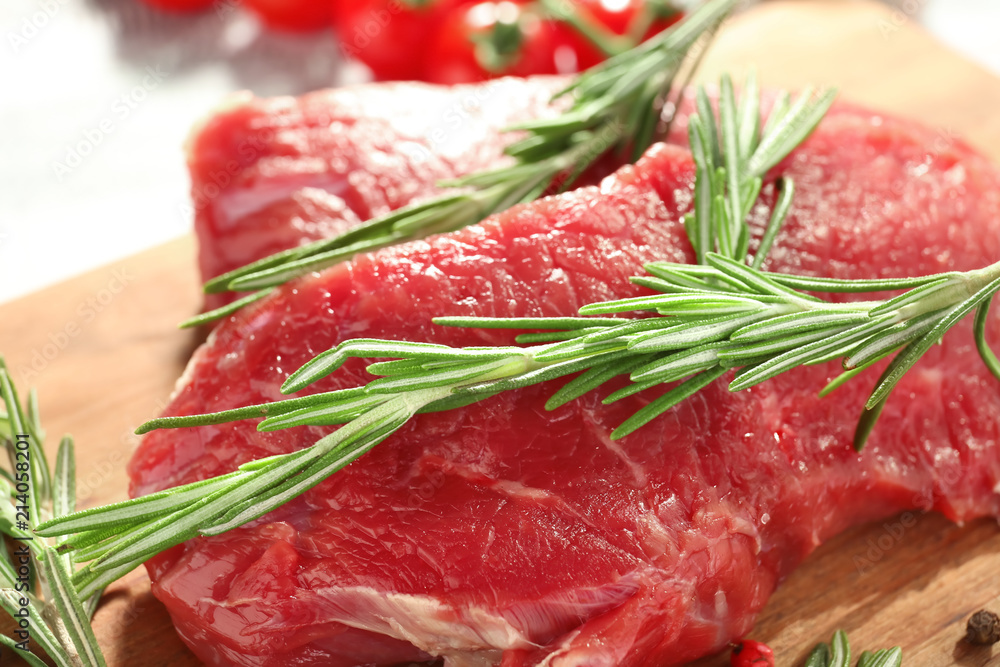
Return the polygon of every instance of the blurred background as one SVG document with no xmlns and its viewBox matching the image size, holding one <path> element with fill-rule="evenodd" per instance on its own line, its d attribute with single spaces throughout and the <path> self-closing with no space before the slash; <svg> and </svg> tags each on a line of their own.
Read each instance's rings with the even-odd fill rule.
<svg viewBox="0 0 1000 667">
<path fill-rule="evenodd" d="M 182 143 L 193 125 L 232 91 L 250 89 L 258 95 L 298 94 L 312 89 L 367 80 L 372 75 L 363 65 L 345 60 L 330 28 L 296 33 L 269 29 L 233 0 L 217 0 L 199 14 L 161 12 L 135 0 L 4 0 L 0 9 L 0 76 L 5 85 L 0 102 L 0 119 L 4 128 L 0 146 L 0 303 L 184 234 L 192 227 Z M 1000 23 L 1000 3 L 995 0 L 892 0 L 900 20 L 917 22 L 951 47 L 1000 76 L 1000 43 L 995 32 Z"/>
</svg>

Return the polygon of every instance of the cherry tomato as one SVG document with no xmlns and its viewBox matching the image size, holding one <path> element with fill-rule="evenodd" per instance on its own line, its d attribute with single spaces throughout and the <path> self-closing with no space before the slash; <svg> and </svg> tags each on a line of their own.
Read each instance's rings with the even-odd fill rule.
<svg viewBox="0 0 1000 667">
<path fill-rule="evenodd" d="M 320 29 L 331 25 L 331 5 L 329 0 L 242 0 L 243 5 L 260 17 L 264 24 L 271 28 L 279 30 L 300 32 Z"/>
<path fill-rule="evenodd" d="M 731 657 L 731 667 L 774 667 L 775 663 L 772 649 L 765 644 L 754 640 L 743 640 L 732 650 Z"/>
<path fill-rule="evenodd" d="M 554 25 L 551 21 L 544 19 L 530 6 L 517 4 L 508 0 L 482 2 L 455 10 L 446 17 L 428 50 L 428 58 L 423 74 L 426 81 L 449 84 L 478 81 L 502 75 L 526 76 L 532 74 L 557 73 L 554 53 L 556 48 Z"/>
<path fill-rule="evenodd" d="M 333 0 L 340 5 L 335 11 L 338 25 L 338 39 L 343 53 L 366 64 L 378 80 L 419 79 L 423 70 L 429 35 L 433 34 L 451 9 L 461 4 L 463 0 Z"/>
<path fill-rule="evenodd" d="M 181 12 L 190 12 L 203 10 L 213 5 L 215 0 L 143 0 L 145 4 L 163 10 Z"/>
<path fill-rule="evenodd" d="M 637 29 L 642 29 L 641 42 L 662 31 L 680 19 L 682 15 L 666 0 L 563 0 L 571 4 L 565 6 L 567 11 L 573 11 L 583 20 L 600 29 L 607 31 L 610 35 L 619 37 L 633 34 Z M 588 68 L 601 62 L 607 58 L 604 52 L 588 38 L 571 26 L 564 24 L 564 30 L 571 36 L 562 38 L 563 43 L 570 45 L 574 49 L 580 70 Z"/>
</svg>

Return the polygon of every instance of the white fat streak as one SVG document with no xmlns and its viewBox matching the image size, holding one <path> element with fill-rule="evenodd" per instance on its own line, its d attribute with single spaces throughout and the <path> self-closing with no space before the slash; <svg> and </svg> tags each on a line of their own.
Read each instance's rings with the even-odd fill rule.
<svg viewBox="0 0 1000 667">
<path fill-rule="evenodd" d="M 431 596 L 391 593 L 369 587 L 350 587 L 316 591 L 344 613 L 331 615 L 330 619 L 347 626 L 403 640 L 432 655 L 446 657 L 452 665 L 464 667 L 494 664 L 499 651 L 510 649 L 527 649 L 538 647 L 499 613 L 476 606 L 470 606 L 457 609 Z"/>
</svg>

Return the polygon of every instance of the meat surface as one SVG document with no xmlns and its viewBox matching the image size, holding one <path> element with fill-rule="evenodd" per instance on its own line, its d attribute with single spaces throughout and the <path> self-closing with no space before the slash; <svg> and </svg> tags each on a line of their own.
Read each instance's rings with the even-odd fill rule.
<svg viewBox="0 0 1000 667">
<path fill-rule="evenodd" d="M 913 508 L 935 509 L 958 521 L 1000 512 L 1000 390 L 977 356 L 968 322 L 947 335 L 898 385 L 862 455 L 850 448 L 855 421 L 875 377 L 863 375 L 823 400 L 815 393 L 839 371 L 835 364 L 802 368 L 735 395 L 719 382 L 619 442 L 608 439 L 611 429 L 663 390 L 653 390 L 606 407 L 592 394 L 549 413 L 541 406 L 559 383 L 506 393 L 461 410 L 419 416 L 362 459 L 300 498 L 254 523 L 220 536 L 195 539 L 148 562 L 154 593 L 166 605 L 182 638 L 208 665 L 307 666 L 388 665 L 441 658 L 448 666 L 667 667 L 716 651 L 747 631 L 777 584 L 823 540 L 848 526 Z M 165 415 L 192 414 L 276 399 L 283 378 L 315 354 L 351 337 L 388 337 L 463 345 L 510 343 L 511 332 L 438 328 L 429 322 L 435 315 L 566 316 L 588 302 L 640 293 L 627 279 L 652 259 L 691 260 L 679 216 L 690 207 L 693 166 L 685 149 L 659 143 L 635 167 L 624 167 L 599 185 L 518 207 L 465 230 L 373 253 L 291 284 L 223 322 L 196 355 Z M 796 178 L 798 192 L 792 215 L 780 234 L 767 268 L 846 278 L 903 276 L 975 268 L 1000 259 L 1000 172 L 966 147 L 904 121 L 842 107 L 777 170 Z M 251 459 L 306 447 L 330 429 L 307 427 L 263 434 L 246 423 L 150 433 L 130 463 L 133 496 L 221 474 Z M 313 388 L 317 391 L 358 385 L 366 380 L 362 364 L 352 364 Z M 759 228 L 773 195 L 769 185 L 753 217 Z M 995 342 L 1000 322 L 988 325 Z"/>
<path fill-rule="evenodd" d="M 535 77 L 528 79 L 506 78 L 481 84 L 449 87 L 414 83 L 370 84 L 316 92 L 297 98 L 256 99 L 247 92 L 233 97 L 193 132 L 187 149 L 196 230 L 200 246 L 199 265 L 205 280 L 281 250 L 341 233 L 365 220 L 383 215 L 408 203 L 438 194 L 437 182 L 508 163 L 502 151 L 513 136 L 499 131 L 513 122 L 554 113 L 548 101 L 566 80 L 558 77 Z M 229 295 L 209 295 L 206 304 L 211 309 L 233 298 Z"/>
</svg>

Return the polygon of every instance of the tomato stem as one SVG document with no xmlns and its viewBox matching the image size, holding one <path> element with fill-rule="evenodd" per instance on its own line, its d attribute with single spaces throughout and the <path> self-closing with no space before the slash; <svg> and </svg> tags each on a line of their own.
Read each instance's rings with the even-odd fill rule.
<svg viewBox="0 0 1000 667">
<path fill-rule="evenodd" d="M 638 44 L 638 40 L 634 40 L 629 36 L 621 36 L 615 34 L 602 25 L 571 8 L 574 0 L 540 0 L 541 5 L 547 15 L 569 25 L 598 48 L 605 56 L 610 57 L 625 52 Z"/>
<path fill-rule="evenodd" d="M 668 19 L 681 13 L 672 3 L 661 0 L 651 0 L 642 4 L 639 11 L 633 18 L 628 27 L 627 36 L 633 45 L 641 43 L 656 21 L 662 19 Z"/>
</svg>

